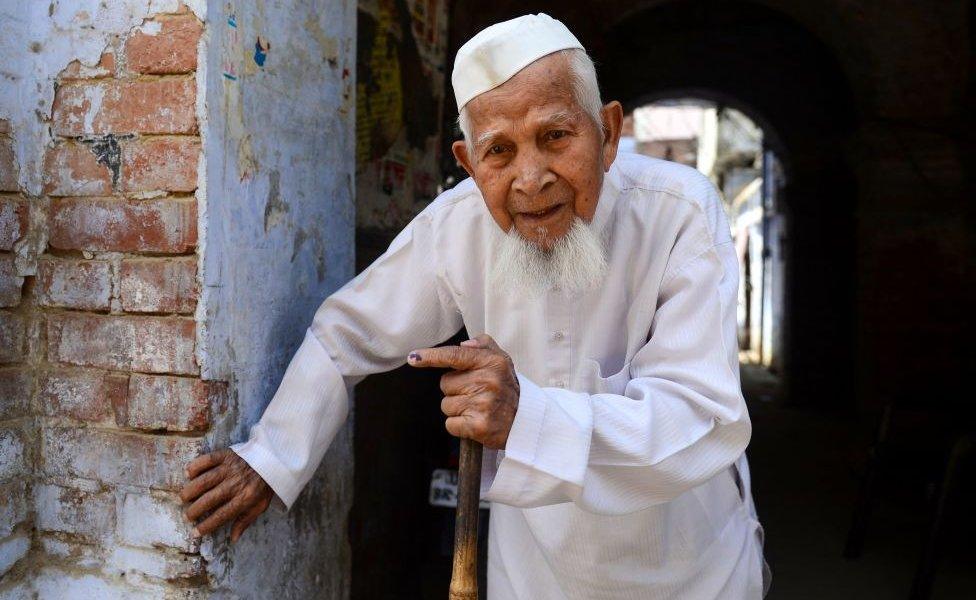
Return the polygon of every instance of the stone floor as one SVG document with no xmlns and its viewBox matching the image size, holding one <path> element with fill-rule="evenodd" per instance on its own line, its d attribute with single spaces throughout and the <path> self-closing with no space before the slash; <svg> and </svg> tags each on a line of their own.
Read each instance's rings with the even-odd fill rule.
<svg viewBox="0 0 976 600">
<path fill-rule="evenodd" d="M 747 396 L 754 425 L 753 439 L 748 451 L 753 474 L 753 487 L 760 518 L 766 531 L 766 557 L 774 573 L 769 600 L 907 599 L 927 524 L 930 489 L 924 479 L 933 478 L 940 468 L 932 463 L 905 467 L 914 474 L 882 485 L 871 518 L 862 557 L 852 561 L 841 557 L 867 449 L 874 425 L 847 414 L 833 414 L 786 407 L 779 401 L 776 382 L 763 372 L 745 366 L 742 383 Z M 933 599 L 976 599 L 976 545 L 971 543 L 976 533 L 976 519 L 961 506 L 972 498 L 962 489 L 944 539 L 943 556 L 936 578 Z"/>
</svg>

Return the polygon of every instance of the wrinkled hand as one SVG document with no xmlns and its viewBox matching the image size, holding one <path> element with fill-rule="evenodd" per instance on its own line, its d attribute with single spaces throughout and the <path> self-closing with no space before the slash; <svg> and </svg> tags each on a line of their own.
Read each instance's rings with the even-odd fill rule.
<svg viewBox="0 0 976 600">
<path fill-rule="evenodd" d="M 447 417 L 445 425 L 449 433 L 457 437 L 474 439 L 489 448 L 501 449 L 505 447 L 517 410 L 520 394 L 519 386 L 512 360 L 495 342 L 490 336 L 482 334 L 457 346 L 448 346 L 415 350 L 408 355 L 408 364 L 415 367 L 437 367 L 453 369 L 441 377 L 440 387 L 444 395 L 441 405 L 442 411 Z"/>
<path fill-rule="evenodd" d="M 184 514 L 189 521 L 197 523 L 192 533 L 196 537 L 205 535 L 233 520 L 234 524 L 231 533 L 231 542 L 236 542 L 240 536 L 269 506 L 274 494 L 273 490 L 250 465 L 230 449 L 223 449 L 199 457 L 190 462 L 186 469 L 188 481 L 179 494 L 184 502 L 192 502 Z"/>
</svg>

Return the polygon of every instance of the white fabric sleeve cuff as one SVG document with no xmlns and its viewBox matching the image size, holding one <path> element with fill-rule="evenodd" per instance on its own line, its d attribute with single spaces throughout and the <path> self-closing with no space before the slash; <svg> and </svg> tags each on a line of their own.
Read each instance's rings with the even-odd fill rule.
<svg viewBox="0 0 976 600">
<path fill-rule="evenodd" d="M 293 357 L 275 394 L 260 420 L 251 429 L 248 441 L 230 446 L 232 450 L 244 459 L 270 486 L 289 510 L 302 489 L 315 472 L 322 458 L 348 414 L 348 396 L 344 380 L 325 349 L 309 329 L 303 342 Z"/>
<path fill-rule="evenodd" d="M 245 442 L 231 445 L 230 449 L 243 459 L 259 474 L 275 493 L 275 497 L 282 503 L 284 510 L 288 511 L 301 491 L 302 486 L 296 486 L 292 483 L 292 479 L 285 468 L 272 453 L 269 452 L 253 438 Z"/>
<path fill-rule="evenodd" d="M 592 416 L 587 395 L 563 390 L 542 389 L 526 377 L 517 373 L 520 389 L 519 404 L 501 461 L 484 497 L 488 500 L 521 507 L 527 507 L 571 501 L 575 493 L 571 490 L 581 488 L 587 467 L 592 427 Z"/>
</svg>

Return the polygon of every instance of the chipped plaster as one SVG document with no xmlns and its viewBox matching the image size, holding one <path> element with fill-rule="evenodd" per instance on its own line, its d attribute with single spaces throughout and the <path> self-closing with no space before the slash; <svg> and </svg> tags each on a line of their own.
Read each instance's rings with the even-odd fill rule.
<svg viewBox="0 0 976 600">
<path fill-rule="evenodd" d="M 355 72 L 356 2 L 345 0 L 314 6 L 294 0 L 276 2 L 210 1 L 205 77 L 197 80 L 206 104 L 198 109 L 205 149 L 198 192 L 202 265 L 197 344 L 203 378 L 230 382 L 231 407 L 207 437 L 212 448 L 243 440 L 271 398 L 314 313 L 325 297 L 353 276 L 354 201 L 354 116 L 350 109 L 354 78 L 342 73 Z M 347 426 L 338 436 L 318 472 L 289 513 L 271 509 L 232 547 L 219 536 L 201 546 L 216 597 L 235 597 L 255 589 L 274 589 L 284 597 L 347 598 L 350 571 L 346 524 L 352 490 L 351 428 Z"/>
<path fill-rule="evenodd" d="M 20 187 L 30 196 L 40 196 L 42 189 L 41 175 L 44 149 L 51 141 L 49 127 L 57 75 L 75 59 L 86 67 L 94 68 L 104 50 L 115 37 L 124 35 L 154 14 L 174 12 L 179 9 L 179 0 L 115 0 L 109 4 L 102 0 L 44 1 L 0 0 L 0 55 L 5 59 L 0 74 L 0 119 L 9 119 L 15 143 L 15 155 L 20 166 Z M 205 19 L 205 0 L 190 0 L 184 3 L 200 18 Z"/>
</svg>

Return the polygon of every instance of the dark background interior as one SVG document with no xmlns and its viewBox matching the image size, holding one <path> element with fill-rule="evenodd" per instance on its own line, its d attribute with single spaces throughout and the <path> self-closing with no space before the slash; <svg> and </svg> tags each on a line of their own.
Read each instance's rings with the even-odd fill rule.
<svg viewBox="0 0 976 600">
<path fill-rule="evenodd" d="M 954 442 L 973 430 L 972 393 L 964 382 L 973 371 L 971 266 L 973 136 L 973 3 L 837 2 L 608 1 L 604 2 L 458 2 L 449 3 L 449 64 L 461 42 L 489 23 L 540 10 L 564 20 L 596 59 L 604 100 L 619 99 L 628 110 L 656 99 L 691 95 L 739 108 L 764 128 L 768 143 L 785 163 L 788 184 L 783 193 L 789 221 L 786 349 L 783 371 L 776 383 L 757 370 L 744 371 L 744 386 L 756 429 L 749 453 L 758 508 L 767 533 L 767 557 L 775 576 L 770 598 L 908 598 Z M 453 466 L 457 444 L 443 431 L 436 374 L 400 370 L 366 379 L 358 388 L 355 412 L 356 498 L 350 525 L 354 598 L 444 598 L 450 571 L 451 510 L 427 506 L 428 481 L 433 468 Z M 973 501 L 974 460 L 963 458 L 959 464 L 963 477 L 945 507 L 946 526 L 937 541 L 939 560 L 933 598 L 970 598 L 975 588 L 974 518 L 962 508 Z M 883 407 L 892 407 L 892 424 L 877 475 L 863 549 L 858 559 L 841 557 Z M 356 249 L 360 270 L 382 252 L 396 231 L 359 230 Z M 460 175 L 447 149 L 456 134 L 453 96 L 447 94 L 442 125 L 444 178 Z M 901 36 L 917 51 L 908 56 L 886 41 Z"/>
</svg>

